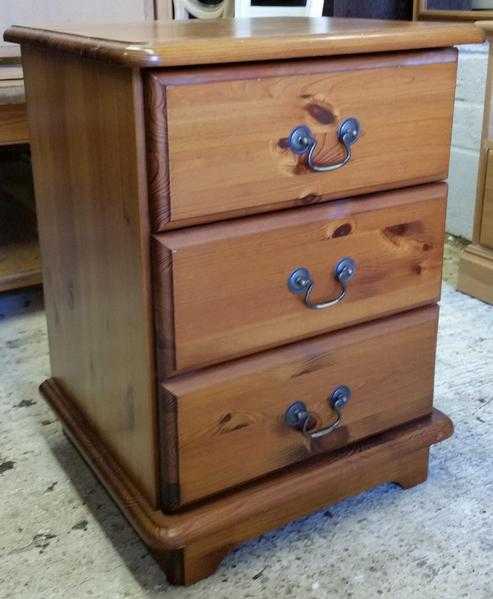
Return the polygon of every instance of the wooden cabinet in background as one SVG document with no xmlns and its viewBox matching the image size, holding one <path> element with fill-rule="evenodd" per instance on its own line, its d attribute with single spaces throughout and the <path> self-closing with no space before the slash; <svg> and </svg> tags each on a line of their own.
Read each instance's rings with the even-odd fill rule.
<svg viewBox="0 0 493 599">
<path fill-rule="evenodd" d="M 458 290 L 489 303 L 493 303 L 493 88 L 493 51 L 492 47 L 493 35 L 493 22 L 485 22 L 478 23 L 486 31 L 490 44 L 482 138 L 477 190 L 473 238 L 472 244 L 465 248 L 460 260 L 457 286 Z"/>
<path fill-rule="evenodd" d="M 0 5 L 0 79 L 0 146 L 28 144 L 30 140 L 19 46 L 3 40 L 3 31 L 13 24 L 43 24 L 54 22 L 106 21 L 111 22 L 142 22 L 159 18 L 164 19 L 170 17 L 171 0 L 87 0 L 1 0 Z M 17 198 L 4 190 L 0 180 L 0 292 L 39 284 L 42 280 L 40 256 L 35 223 L 30 222 L 35 209 L 33 198 L 31 209 L 26 212 L 25 207 L 17 208 Z M 27 171 L 25 184 L 29 185 L 30 175 Z M 12 154 L 29 151 L 13 149 Z"/>
<path fill-rule="evenodd" d="M 41 271 L 40 256 L 34 216 L 34 200 L 31 192 L 30 208 L 25 205 L 19 206 L 18 185 L 14 185 L 14 193 L 9 183 L 11 176 L 10 171 L 18 171 L 18 166 L 29 153 L 29 149 L 21 144 L 29 143 L 29 132 L 20 59 L 18 48 L 12 45 L 8 47 L 0 45 L 0 292 L 41 283 Z M 24 188 L 29 188 L 31 179 L 30 168 L 26 163 L 23 174 L 25 180 L 17 182 Z M 1 6 L 0 13 L 5 9 Z"/>
<path fill-rule="evenodd" d="M 485 176 L 481 218 L 479 236 L 479 244 L 493 250 L 493 151 L 489 148 L 487 151 L 487 163 Z"/>
</svg>

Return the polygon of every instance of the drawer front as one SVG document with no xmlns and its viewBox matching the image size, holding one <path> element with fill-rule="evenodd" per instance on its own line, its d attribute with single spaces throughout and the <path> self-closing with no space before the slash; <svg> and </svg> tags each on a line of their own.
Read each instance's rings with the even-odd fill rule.
<svg viewBox="0 0 493 599">
<path fill-rule="evenodd" d="M 154 72 L 147 81 L 147 105 L 150 188 L 154 230 L 220 220 L 228 217 L 301 205 L 363 193 L 443 179 L 447 177 L 456 70 L 456 50 L 442 50 L 234 67 L 218 67 L 177 72 Z M 309 167 L 307 154 L 297 154 L 294 149 L 302 150 L 295 141 L 289 146 L 289 134 L 299 125 L 307 126 L 316 144 L 311 161 L 322 165 L 339 163 L 345 158 L 345 150 L 338 136 L 338 127 L 349 117 L 357 117 L 361 129 L 359 139 L 351 146 L 352 156 L 345 166 L 331 172 L 315 172 Z"/>
<path fill-rule="evenodd" d="M 160 234 L 154 237 L 154 259 L 156 292 L 155 311 L 157 323 L 158 365 L 161 378 L 177 372 L 223 361 L 436 301 L 440 293 L 446 189 L 445 183 L 426 186 L 316 206 Z M 309 302 L 323 302 L 341 295 L 342 283 L 335 278 L 334 269 L 341 259 L 349 257 L 354 261 L 355 273 L 347 283 L 345 296 L 337 303 L 322 309 L 310 309 L 305 303 L 305 295 L 291 293 L 289 285 L 291 274 L 302 267 L 308 271 L 313 282 Z"/>
<path fill-rule="evenodd" d="M 160 408 L 163 497 L 167 509 L 183 505 L 305 459 L 319 452 L 330 451 L 431 412 L 432 406 L 436 333 L 438 309 L 432 306 L 295 344 L 191 375 L 174 378 L 161 386 Z M 342 420 L 336 429 L 314 441 L 306 439 L 301 432 L 285 423 L 286 410 L 300 400 L 316 422 L 317 429 L 331 423 L 335 416 L 328 400 L 334 390 L 342 384 L 351 390 L 351 398 L 341 410 Z"/>
</svg>

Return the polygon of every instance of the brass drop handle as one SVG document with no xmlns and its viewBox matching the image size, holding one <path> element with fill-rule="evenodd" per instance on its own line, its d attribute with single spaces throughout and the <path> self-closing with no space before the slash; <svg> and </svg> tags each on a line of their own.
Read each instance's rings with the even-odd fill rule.
<svg viewBox="0 0 493 599">
<path fill-rule="evenodd" d="M 336 170 L 346 165 L 352 159 L 351 146 L 358 140 L 360 133 L 360 125 L 358 120 L 354 117 L 350 117 L 341 122 L 338 128 L 337 135 L 338 141 L 343 145 L 345 152 L 345 156 L 340 162 L 324 164 L 316 161 L 315 156 L 317 141 L 313 135 L 309 127 L 305 125 L 300 125 L 293 129 L 288 138 L 288 146 L 295 154 L 302 155 L 307 154 L 306 162 L 310 169 L 317 172 L 328 172 Z"/>
<path fill-rule="evenodd" d="M 296 401 L 287 408 L 284 417 L 285 423 L 289 426 L 299 431 L 310 440 L 317 439 L 328 435 L 340 426 L 342 419 L 342 410 L 351 398 L 351 389 L 345 385 L 340 385 L 333 391 L 328 400 L 330 406 L 336 415 L 336 419 L 329 425 L 320 429 L 312 430 L 318 420 L 307 408 L 304 402 L 300 401 Z"/>
<path fill-rule="evenodd" d="M 354 260 L 348 256 L 338 261 L 334 270 L 334 278 L 339 283 L 341 288 L 336 297 L 317 303 L 311 301 L 311 296 L 314 286 L 314 281 L 309 271 L 304 267 L 297 268 L 288 276 L 288 288 L 291 293 L 298 295 L 303 294 L 303 300 L 306 307 L 315 310 L 320 310 L 328 308 L 341 302 L 346 295 L 348 283 L 356 272 L 356 264 Z"/>
</svg>

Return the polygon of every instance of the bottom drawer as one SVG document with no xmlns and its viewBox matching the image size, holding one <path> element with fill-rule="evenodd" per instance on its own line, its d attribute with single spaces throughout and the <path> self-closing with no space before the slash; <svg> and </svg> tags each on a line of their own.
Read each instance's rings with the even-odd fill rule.
<svg viewBox="0 0 493 599">
<path fill-rule="evenodd" d="M 432 406 L 438 306 L 431 306 L 270 351 L 197 373 L 175 378 L 160 386 L 160 442 L 163 509 L 173 509 L 305 459 L 321 451 L 330 451 L 431 412 Z M 330 404 L 333 391 L 342 385 L 350 389 L 350 398 L 341 410 L 342 420 L 336 428 L 326 435 L 319 431 L 336 420 L 336 411 Z M 305 426 L 307 434 L 316 432 L 317 438 L 310 441 L 300 429 L 286 423 L 286 412 L 291 405 L 292 424 L 300 427 L 305 421 L 304 412 L 296 402 L 303 402 L 305 410 L 311 415 Z"/>
</svg>

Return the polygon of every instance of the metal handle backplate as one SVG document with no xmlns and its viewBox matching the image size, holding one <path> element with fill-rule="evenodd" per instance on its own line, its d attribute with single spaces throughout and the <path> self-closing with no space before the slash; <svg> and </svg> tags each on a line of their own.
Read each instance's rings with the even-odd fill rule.
<svg viewBox="0 0 493 599">
<path fill-rule="evenodd" d="M 316 416 L 309 411 L 303 401 L 297 401 L 291 404 L 287 409 L 284 416 L 285 423 L 292 428 L 298 430 L 311 441 L 328 435 L 337 428 L 338 428 L 342 420 L 342 410 L 351 398 L 351 389 L 345 385 L 341 385 L 336 387 L 328 399 L 329 405 L 335 413 L 336 417 L 334 421 L 325 427 L 313 430 L 316 426 L 317 420 Z"/>
<path fill-rule="evenodd" d="M 346 165 L 351 159 L 351 146 L 359 139 L 361 128 L 358 120 L 354 117 L 350 117 L 341 122 L 338 129 L 337 134 L 338 141 L 343 145 L 345 152 L 344 158 L 340 161 L 336 163 L 320 163 L 316 161 L 315 156 L 317 145 L 317 140 L 312 133 L 309 127 L 305 125 L 299 125 L 292 130 L 288 138 L 288 146 L 295 154 L 302 155 L 307 154 L 306 163 L 311 170 L 318 172 L 328 172 L 336 170 Z"/>
<path fill-rule="evenodd" d="M 303 294 L 303 299 L 304 303 L 308 308 L 316 310 L 326 309 L 339 303 L 343 300 L 346 295 L 348 282 L 356 274 L 356 264 L 354 260 L 348 256 L 338 261 L 334 270 L 334 278 L 339 283 L 341 288 L 336 297 L 320 302 L 312 302 L 311 296 L 314 286 L 314 281 L 308 269 L 304 267 L 300 267 L 294 270 L 288 277 L 288 289 L 294 294 L 299 295 Z"/>
</svg>

